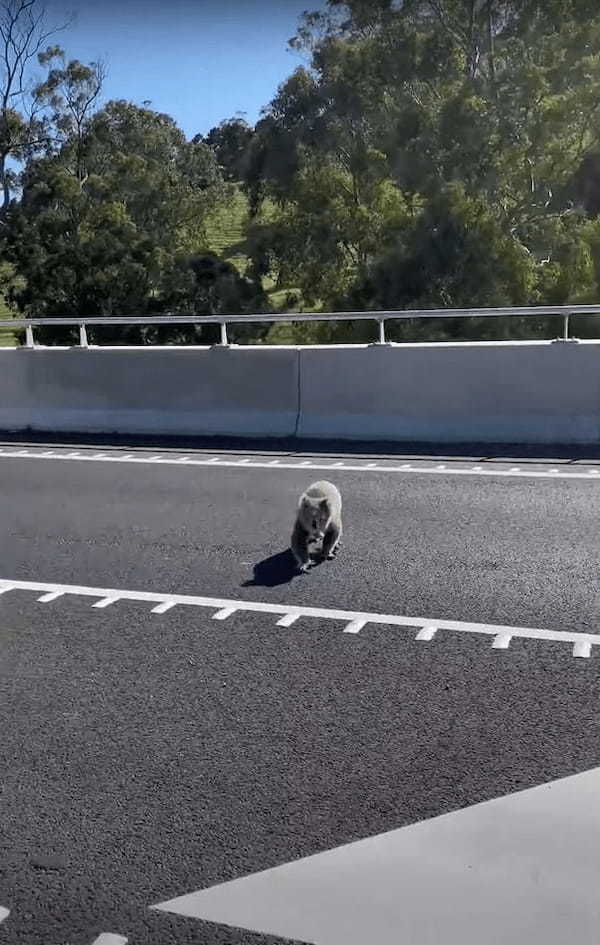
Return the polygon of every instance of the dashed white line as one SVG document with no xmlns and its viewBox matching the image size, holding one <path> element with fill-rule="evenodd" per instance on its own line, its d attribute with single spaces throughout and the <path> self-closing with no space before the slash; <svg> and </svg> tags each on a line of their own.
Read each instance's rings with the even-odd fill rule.
<svg viewBox="0 0 600 945">
<path fill-rule="evenodd" d="M 175 601 L 168 600 L 161 603 L 156 606 L 157 607 L 152 608 L 151 612 L 157 614 L 163 614 L 167 612 L 176 606 Z"/>
<path fill-rule="evenodd" d="M 545 479 L 587 479 L 600 477 L 600 471 L 595 469 L 563 472 L 558 469 L 524 469 L 518 466 L 504 469 L 493 466 L 485 468 L 481 466 L 449 467 L 443 463 L 433 466 L 422 466 L 411 464 L 403 464 L 398 466 L 375 463 L 359 464 L 347 462 L 325 463 L 312 461 L 256 460 L 241 459 L 230 460 L 220 457 L 197 459 L 164 455 L 148 456 L 89 454 L 57 453 L 53 451 L 36 452 L 24 451 L 0 452 L 0 459 L 23 458 L 36 460 L 45 459 L 79 462 L 128 463 L 142 465 L 150 465 L 198 467 L 215 466 L 230 468 L 261 469 L 274 468 L 285 470 L 304 470 L 308 468 L 323 471 L 335 469 L 346 472 L 374 472 L 390 473 L 431 474 L 449 476 L 480 476 L 510 478 L 515 477 Z"/>
<path fill-rule="evenodd" d="M 218 611 L 212 615 L 212 619 L 220 621 L 224 621 L 235 613 L 237 608 L 226 607 Z"/>
<path fill-rule="evenodd" d="M 299 613 L 289 613 L 280 618 L 276 623 L 277 626 L 285 627 L 289 627 L 293 624 L 299 619 L 300 615 Z"/>
<path fill-rule="evenodd" d="M 92 605 L 94 608 L 101 609 L 105 608 L 115 603 L 119 600 L 119 596 L 115 595 L 105 597 L 104 599 L 98 601 Z"/>
<path fill-rule="evenodd" d="M 360 619 L 353 619 L 348 623 L 344 629 L 344 632 L 350 634 L 358 634 L 365 625 L 367 621 Z"/>
<path fill-rule="evenodd" d="M 63 591 L 55 591 L 43 595 L 38 598 L 38 602 L 45 603 L 49 603 L 63 596 Z"/>
<path fill-rule="evenodd" d="M 1 923 L 9 916 L 10 912 L 10 911 L 7 907 L 0 906 L 0 923 Z"/>
<path fill-rule="evenodd" d="M 15 590 L 33 591 L 47 595 L 59 592 L 63 594 L 95 598 L 97 602 L 93 606 L 107 606 L 122 600 L 155 604 L 153 612 L 162 612 L 175 606 L 192 606 L 210 609 L 218 615 L 225 611 L 270 614 L 278 617 L 277 626 L 287 626 L 301 618 L 315 618 L 343 623 L 345 633 L 357 635 L 367 624 L 416 629 L 418 640 L 430 640 L 441 631 L 493 636 L 495 648 L 506 648 L 512 638 L 516 638 L 569 644 L 575 657 L 586 658 L 590 656 L 592 646 L 600 646 L 600 635 L 574 631 L 564 631 L 437 619 L 375 613 L 225 599 L 188 595 L 165 594 L 141 591 L 133 591 L 85 586 L 6 580 L 0 580 L 0 594 Z"/>
</svg>

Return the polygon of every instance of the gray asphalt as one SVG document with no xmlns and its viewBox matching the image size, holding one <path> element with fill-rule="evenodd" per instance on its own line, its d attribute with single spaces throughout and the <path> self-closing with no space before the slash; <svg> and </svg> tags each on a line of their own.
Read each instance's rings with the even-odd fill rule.
<svg viewBox="0 0 600 945">
<path fill-rule="evenodd" d="M 0 597 L 1 796 L 0 903 L 13 911 L 0 928 L 0 942 L 22 945 L 90 945 L 101 932 L 120 933 L 133 945 L 258 945 L 276 940 L 148 910 L 158 901 L 600 764 L 599 659 L 574 660 L 567 645 L 515 640 L 507 651 L 491 650 L 489 639 L 448 634 L 428 645 L 382 626 L 351 637 L 318 620 L 283 630 L 263 615 L 237 613 L 222 625 L 194 607 L 154 616 L 144 604 L 130 602 L 95 611 L 85 599 L 69 597 L 44 606 L 29 592 L 12 592 Z M 345 505 L 345 546 L 336 560 L 297 578 L 289 569 L 287 550 L 296 496 L 317 474 L 299 470 L 219 469 L 0 459 L 0 578 L 189 594 L 568 630 L 599 631 L 600 484 L 592 482 L 335 472 Z"/>
</svg>

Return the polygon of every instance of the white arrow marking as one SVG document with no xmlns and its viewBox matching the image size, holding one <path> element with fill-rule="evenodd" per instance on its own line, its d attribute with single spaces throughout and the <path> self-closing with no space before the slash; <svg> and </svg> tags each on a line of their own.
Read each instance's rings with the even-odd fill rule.
<svg viewBox="0 0 600 945">
<path fill-rule="evenodd" d="M 127 945 L 128 939 L 122 936 L 110 933 L 103 933 L 95 939 L 92 945 Z"/>
<path fill-rule="evenodd" d="M 515 943 L 599 945 L 600 905 L 597 880 L 600 873 L 600 773 L 599 769 L 431 819 L 155 905 L 155 909 L 317 945 L 409 945 L 509 945 Z"/>
</svg>

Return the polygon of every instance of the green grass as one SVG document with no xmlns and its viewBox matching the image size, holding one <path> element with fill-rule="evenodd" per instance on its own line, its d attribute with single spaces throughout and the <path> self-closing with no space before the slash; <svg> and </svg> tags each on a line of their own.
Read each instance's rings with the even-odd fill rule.
<svg viewBox="0 0 600 945">
<path fill-rule="evenodd" d="M 0 298 L 0 347 L 17 347 L 17 340 L 15 331 L 3 326 L 3 322 L 11 318 L 12 314 L 5 304 L 4 300 Z"/>
<path fill-rule="evenodd" d="M 232 262 L 243 275 L 248 265 L 246 238 L 245 232 L 248 218 L 248 200 L 240 190 L 236 190 L 231 199 L 217 208 L 209 215 L 206 225 L 206 229 L 209 249 L 213 252 Z"/>
<path fill-rule="evenodd" d="M 247 198 L 240 189 L 236 189 L 232 198 L 212 212 L 209 216 L 206 225 L 208 248 L 232 263 L 242 275 L 246 274 L 249 264 L 246 235 L 249 207 Z M 272 279 L 267 278 L 262 281 L 271 307 L 282 312 L 290 310 L 312 311 L 303 305 L 300 291 L 296 287 L 290 286 L 283 287 L 276 285 Z M 298 298 L 298 303 L 290 307 L 286 306 L 287 297 L 290 293 Z M 266 220 L 275 210 L 266 204 L 261 213 Z"/>
</svg>

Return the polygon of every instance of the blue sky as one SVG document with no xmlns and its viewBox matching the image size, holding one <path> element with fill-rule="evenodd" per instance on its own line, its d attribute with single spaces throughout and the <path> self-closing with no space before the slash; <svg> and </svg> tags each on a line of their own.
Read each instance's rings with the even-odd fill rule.
<svg viewBox="0 0 600 945">
<path fill-rule="evenodd" d="M 57 38 L 69 56 L 86 62 L 101 57 L 107 62 L 109 72 L 105 88 L 105 98 L 123 98 L 139 103 L 150 99 L 152 108 L 171 114 L 189 137 L 199 132 L 205 133 L 221 120 L 242 112 L 247 121 L 255 122 L 262 106 L 268 103 L 279 85 L 301 62 L 297 54 L 287 50 L 287 41 L 294 34 L 302 11 L 321 8 L 325 0 L 172 0 L 120 0 L 51 0 L 47 4 L 49 18 L 55 22 L 63 20 L 67 11 L 76 12 L 76 22 Z"/>
</svg>

